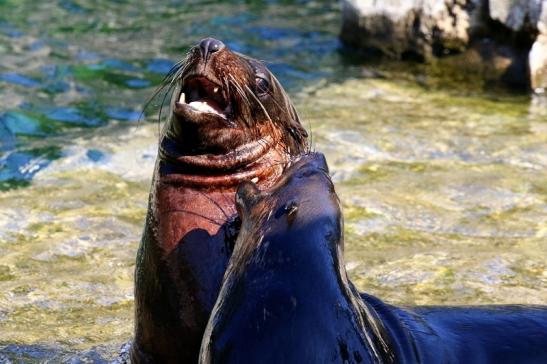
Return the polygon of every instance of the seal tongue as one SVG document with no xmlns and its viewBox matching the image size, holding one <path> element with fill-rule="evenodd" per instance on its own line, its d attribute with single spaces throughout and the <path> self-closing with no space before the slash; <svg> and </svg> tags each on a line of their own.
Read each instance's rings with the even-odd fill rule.
<svg viewBox="0 0 547 364">
<path fill-rule="evenodd" d="M 193 101 L 189 103 L 189 105 L 198 110 L 202 112 L 207 112 L 217 114 L 224 117 L 224 114 L 220 106 L 216 101 L 209 98 L 204 98 L 198 101 Z"/>
</svg>

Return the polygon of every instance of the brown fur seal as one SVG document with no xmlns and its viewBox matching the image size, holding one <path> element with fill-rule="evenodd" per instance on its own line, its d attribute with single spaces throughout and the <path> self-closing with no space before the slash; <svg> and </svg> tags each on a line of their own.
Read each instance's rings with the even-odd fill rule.
<svg viewBox="0 0 547 364">
<path fill-rule="evenodd" d="M 186 58 L 175 66 L 167 78 L 167 84 L 174 87 L 171 105 L 171 116 L 161 132 L 159 152 L 150 193 L 148 212 L 142 239 L 137 258 L 135 276 L 135 336 L 131 355 L 132 363 L 197 363 L 200 344 L 205 326 L 216 299 L 238 227 L 234 198 L 236 186 L 243 180 L 254 180 L 260 188 L 268 188 L 277 180 L 290 157 L 307 149 L 307 135 L 290 100 L 280 84 L 261 62 L 230 50 L 219 40 L 206 38 L 190 50 Z"/>
<path fill-rule="evenodd" d="M 297 159 L 272 188 L 263 192 L 250 182 L 243 182 L 237 192 L 237 205 L 242 224 L 218 299 L 213 310 L 202 343 L 199 364 L 305 364 L 336 363 L 342 364 L 399 363 L 419 364 L 456 363 L 466 364 L 477 363 L 547 363 L 547 306 L 512 305 L 463 307 L 431 306 L 399 308 L 385 303 L 375 297 L 357 292 L 347 277 L 343 261 L 343 224 L 339 204 L 324 157 L 316 152 Z"/>
</svg>

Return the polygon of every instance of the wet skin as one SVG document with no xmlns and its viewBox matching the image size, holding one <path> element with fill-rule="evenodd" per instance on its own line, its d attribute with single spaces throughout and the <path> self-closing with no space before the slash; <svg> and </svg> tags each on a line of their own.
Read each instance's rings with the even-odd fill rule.
<svg viewBox="0 0 547 364">
<path fill-rule="evenodd" d="M 339 203 L 322 154 L 311 153 L 295 161 L 278 182 L 267 191 L 262 191 L 250 182 L 243 182 L 237 191 L 236 200 L 242 224 L 220 293 L 208 323 L 202 343 L 199 363 L 208 363 L 413 363 L 547 363 L 547 306 L 525 306 L 521 305 L 460 307 L 395 307 L 367 294 L 357 292 L 347 277 L 343 260 L 343 226 Z"/>
<path fill-rule="evenodd" d="M 291 155 L 300 153 L 307 148 L 307 134 L 301 126 L 295 110 L 282 87 L 262 63 L 231 51 L 220 41 L 208 37 L 190 50 L 187 57 L 172 70 L 166 80 L 166 84 L 173 87 L 170 118 L 163 128 L 160 139 L 159 154 L 153 177 L 145 226 L 137 258 L 135 276 L 135 336 L 131 356 L 133 363 L 197 363 L 201 340 L 209 315 L 217 297 L 223 275 L 239 228 L 234 199 L 236 187 L 242 180 L 253 179 L 260 188 L 268 188 L 278 179 Z"/>
</svg>

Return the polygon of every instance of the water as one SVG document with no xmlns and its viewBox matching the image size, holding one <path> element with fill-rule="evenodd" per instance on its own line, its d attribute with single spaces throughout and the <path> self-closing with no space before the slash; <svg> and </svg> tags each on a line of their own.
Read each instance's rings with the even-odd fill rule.
<svg viewBox="0 0 547 364">
<path fill-rule="evenodd" d="M 151 174 L 157 147 L 157 99 L 139 124 L 140 111 L 167 70 L 192 45 L 207 35 L 223 39 L 232 48 L 266 61 L 291 94 L 313 138 L 315 149 L 326 153 L 344 209 L 346 237 L 346 266 L 357 287 L 395 304 L 543 303 L 547 302 L 547 106 L 544 100 L 492 90 L 479 82 L 450 83 L 424 67 L 379 65 L 362 66 L 338 44 L 339 6 L 326 1 L 219 1 L 77 1 L 0 1 L 0 261 L 0 362 L 101 362 L 115 359 L 132 334 L 132 278 L 136 249 L 142 229 Z"/>
</svg>

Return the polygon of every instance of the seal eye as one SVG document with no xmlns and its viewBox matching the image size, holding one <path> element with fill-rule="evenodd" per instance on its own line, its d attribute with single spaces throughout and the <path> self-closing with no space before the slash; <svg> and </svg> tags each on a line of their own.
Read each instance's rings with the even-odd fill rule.
<svg viewBox="0 0 547 364">
<path fill-rule="evenodd" d="M 269 72 L 265 66 L 260 62 L 256 60 L 252 59 L 248 61 L 253 71 L 255 76 L 256 92 L 259 97 L 262 97 L 270 93 L 270 77 Z"/>
<path fill-rule="evenodd" d="M 269 93 L 269 83 L 267 79 L 260 77 L 257 76 L 255 79 L 257 92 L 260 97 Z"/>
</svg>

